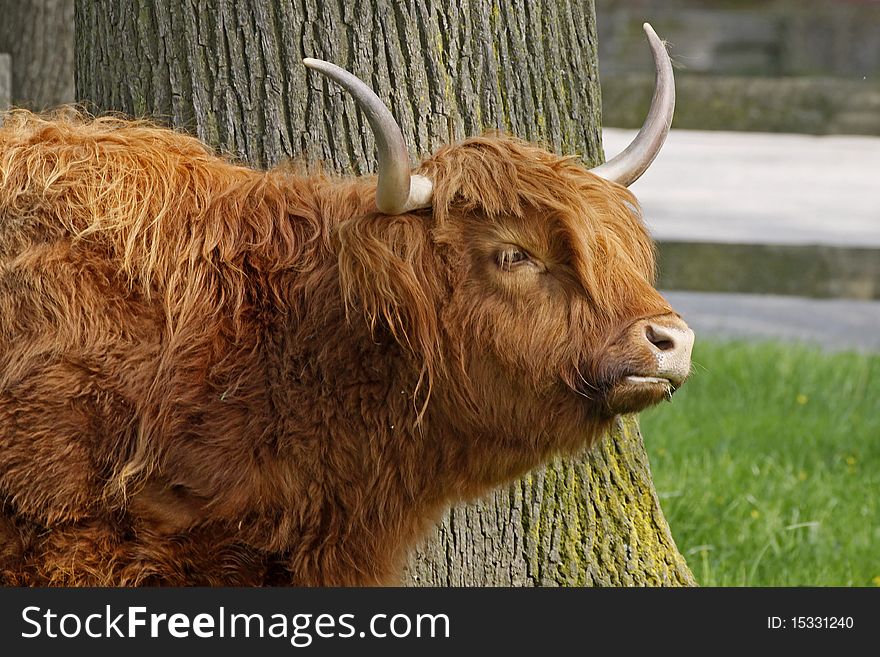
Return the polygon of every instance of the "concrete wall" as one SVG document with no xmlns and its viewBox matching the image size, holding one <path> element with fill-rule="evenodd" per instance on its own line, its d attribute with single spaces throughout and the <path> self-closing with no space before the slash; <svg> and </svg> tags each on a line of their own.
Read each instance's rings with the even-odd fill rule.
<svg viewBox="0 0 880 657">
<path fill-rule="evenodd" d="M 720 75 L 691 75 L 676 73 L 677 104 L 673 126 L 680 129 L 733 130 L 756 132 L 789 132 L 815 134 L 880 135 L 880 83 L 844 78 L 820 77 L 786 77 L 782 78 Z M 644 120 L 653 90 L 653 73 L 626 73 L 602 77 L 603 123 L 608 127 L 639 128 Z"/>
<path fill-rule="evenodd" d="M 816 245 L 756 244 L 739 244 L 688 242 L 662 242 L 658 244 L 659 258 L 659 274 L 658 287 L 662 289 L 733 293 L 754 293 L 823 298 L 845 298 L 865 300 L 880 300 L 880 251 L 875 249 Z"/>
<path fill-rule="evenodd" d="M 596 0 L 601 73 L 613 75 L 622 72 L 643 71 L 650 58 L 644 46 L 641 24 L 649 20 L 661 36 L 673 44 L 678 69 L 691 73 L 730 75 L 787 76 L 822 76 L 876 79 L 880 74 L 880 3 L 875 0 L 736 0 Z"/>
<path fill-rule="evenodd" d="M 880 134 L 880 2 L 873 0 L 769 0 L 764 2 L 712 0 L 596 0 L 605 125 L 616 127 L 638 127 L 645 112 L 641 98 L 650 96 L 652 66 L 640 24 L 648 20 L 668 43 L 675 64 L 679 93 L 675 126 L 681 128 L 852 134 Z"/>
<path fill-rule="evenodd" d="M 10 106 L 11 100 L 11 88 L 12 84 L 11 73 L 11 59 L 9 54 L 0 54 L 0 112 L 6 109 Z"/>
</svg>

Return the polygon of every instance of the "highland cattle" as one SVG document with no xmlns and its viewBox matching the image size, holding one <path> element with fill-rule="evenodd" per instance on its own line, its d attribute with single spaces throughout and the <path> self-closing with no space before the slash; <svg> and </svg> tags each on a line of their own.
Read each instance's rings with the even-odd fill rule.
<svg viewBox="0 0 880 657">
<path fill-rule="evenodd" d="M 649 166 L 668 132 L 674 100 L 671 67 L 663 43 L 647 28 L 659 80 L 646 124 L 625 153 L 590 171 L 578 161 L 504 135 L 488 135 L 445 146 L 411 171 L 406 146 L 390 113 L 360 79 L 324 61 L 304 61 L 351 92 L 377 134 L 379 177 L 342 178 L 278 168 L 262 172 L 231 163 L 194 138 L 141 121 L 11 111 L 0 130 L 0 581 L 10 585 L 368 585 L 395 582 L 409 550 L 450 504 L 480 495 L 561 453 L 572 453 L 599 438 L 618 414 L 638 411 L 670 396 L 688 376 L 693 333 L 654 288 L 654 248 L 627 186 Z"/>
</svg>

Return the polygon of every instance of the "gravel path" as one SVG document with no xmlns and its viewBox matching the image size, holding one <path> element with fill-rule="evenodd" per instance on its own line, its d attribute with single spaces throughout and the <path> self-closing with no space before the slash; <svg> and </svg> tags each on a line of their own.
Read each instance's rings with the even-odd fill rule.
<svg viewBox="0 0 880 657">
<path fill-rule="evenodd" d="M 805 135 L 673 130 L 654 164 L 631 188 L 642 204 L 646 221 L 657 240 L 724 242 L 840 245 L 880 247 L 880 137 L 834 136 L 820 137 Z M 636 131 L 606 128 L 603 132 L 606 156 L 612 157 L 621 151 L 632 138 Z"/>
<path fill-rule="evenodd" d="M 702 337 L 758 339 L 771 339 L 818 344 L 829 350 L 844 350 L 853 349 L 880 353 L 880 302 L 860 301 L 840 299 L 812 299 L 767 295 L 698 293 L 694 292 L 664 291 L 664 295 L 695 331 L 698 340 Z"/>
</svg>

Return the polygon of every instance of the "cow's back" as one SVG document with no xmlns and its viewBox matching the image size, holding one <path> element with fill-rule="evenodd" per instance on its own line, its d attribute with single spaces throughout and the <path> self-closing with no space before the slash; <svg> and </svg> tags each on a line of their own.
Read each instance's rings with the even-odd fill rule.
<svg viewBox="0 0 880 657">
<path fill-rule="evenodd" d="M 258 392 L 229 393 L 220 411 L 213 407 L 233 382 L 246 387 L 256 366 L 252 345 L 238 344 L 243 356 L 227 353 L 249 319 L 249 300 L 241 297 L 222 309 L 216 301 L 237 283 L 212 260 L 236 257 L 221 251 L 235 239 L 211 223 L 224 202 L 243 205 L 229 194 L 245 196 L 261 184 L 261 174 L 223 162 L 192 138 L 145 124 L 111 119 L 88 121 L 76 115 L 46 118 L 19 111 L 9 116 L 0 133 L 0 499 L 4 500 L 0 522 L 0 571 L 13 583 L 136 583 L 149 580 L 176 581 L 163 564 L 215 558 L 221 544 L 200 557 L 205 545 L 192 541 L 185 558 L 158 547 L 200 511 L 184 494 L 179 501 L 154 500 L 142 482 L 189 439 L 196 445 L 204 435 L 234 433 L 249 421 Z M 156 548 L 149 559 L 145 544 L 154 534 Z M 221 218 L 234 227 L 235 217 Z M 223 542 L 215 535 L 206 544 Z"/>
</svg>

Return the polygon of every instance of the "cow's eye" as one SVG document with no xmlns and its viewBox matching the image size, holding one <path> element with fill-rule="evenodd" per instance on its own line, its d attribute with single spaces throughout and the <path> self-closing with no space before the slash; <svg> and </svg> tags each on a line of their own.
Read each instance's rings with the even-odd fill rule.
<svg viewBox="0 0 880 657">
<path fill-rule="evenodd" d="M 523 250 L 517 247 L 509 246 L 499 250 L 496 255 L 496 261 L 500 269 L 504 271 L 511 271 L 521 265 L 525 264 L 532 263 L 530 256 Z"/>
</svg>

